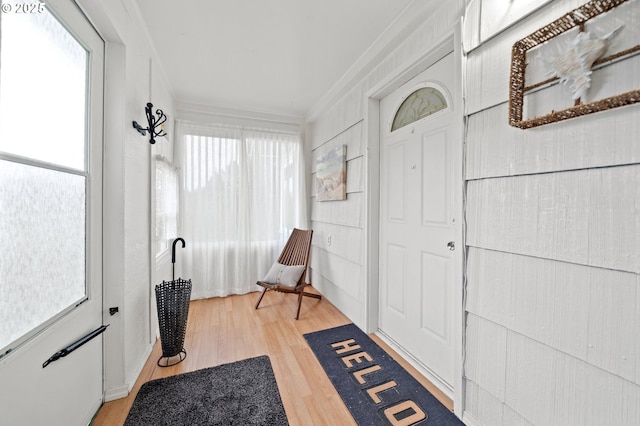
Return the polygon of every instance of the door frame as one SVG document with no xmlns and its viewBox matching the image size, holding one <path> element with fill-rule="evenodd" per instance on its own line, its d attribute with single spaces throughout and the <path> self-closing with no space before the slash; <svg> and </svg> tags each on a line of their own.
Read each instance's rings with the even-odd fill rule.
<svg viewBox="0 0 640 426">
<path fill-rule="evenodd" d="M 461 161 L 458 171 L 460 179 L 462 197 L 456 201 L 455 209 L 460 223 L 460 231 L 455 240 L 459 243 L 453 259 L 454 263 L 454 282 L 458 284 L 454 289 L 454 300 L 458 300 L 452 311 L 454 339 L 454 367 L 453 392 L 443 387 L 437 380 L 407 353 L 397 350 L 405 359 L 453 400 L 455 414 L 461 419 L 464 407 L 463 371 L 464 307 L 464 270 L 466 247 L 464 231 L 464 183 L 464 136 L 465 132 L 463 92 L 463 54 L 461 42 L 461 21 L 454 25 L 453 30 L 432 44 L 430 48 L 408 60 L 376 85 L 366 92 L 364 102 L 364 115 L 367 124 L 365 129 L 366 155 L 365 179 L 366 185 L 365 200 L 365 289 L 364 321 L 367 333 L 379 332 L 379 288 L 380 284 L 379 269 L 380 227 L 380 146 L 382 138 L 380 131 L 380 101 L 409 80 L 450 53 L 454 53 L 454 65 L 458 87 L 449 89 L 454 102 L 454 108 L 452 112 L 459 123 L 459 132 L 455 133 L 459 141 L 461 152 L 457 155 Z"/>
<path fill-rule="evenodd" d="M 126 49 L 121 30 L 111 18 L 108 5 L 89 0 L 71 0 L 84 14 L 104 42 L 103 135 L 103 239 L 102 243 L 103 265 L 103 324 L 109 324 L 109 330 L 103 334 L 103 403 L 128 396 L 138 375 L 127 383 L 125 361 L 127 356 L 125 352 L 124 301 L 124 284 L 125 271 L 123 245 L 125 209 L 124 200 L 125 175 L 124 171 L 125 145 L 128 141 L 125 130 L 130 122 L 126 118 L 126 87 Z M 119 311 L 113 315 L 108 311 L 112 307 L 118 307 Z"/>
</svg>

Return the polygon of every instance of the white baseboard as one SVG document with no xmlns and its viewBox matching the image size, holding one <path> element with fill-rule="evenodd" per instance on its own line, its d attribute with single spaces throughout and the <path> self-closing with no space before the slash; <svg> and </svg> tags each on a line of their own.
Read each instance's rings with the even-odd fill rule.
<svg viewBox="0 0 640 426">
<path fill-rule="evenodd" d="M 126 397 L 127 397 L 130 391 L 127 385 L 113 389 L 107 390 L 105 393 L 104 398 L 104 402 L 108 402 Z"/>
<path fill-rule="evenodd" d="M 134 375 L 133 373 L 123 386 L 105 391 L 104 397 L 104 401 L 107 402 L 122 398 L 127 397 L 135 384 L 152 352 L 155 342 L 154 344 L 150 344 L 141 358 L 136 369 L 134 371 Z"/>
</svg>

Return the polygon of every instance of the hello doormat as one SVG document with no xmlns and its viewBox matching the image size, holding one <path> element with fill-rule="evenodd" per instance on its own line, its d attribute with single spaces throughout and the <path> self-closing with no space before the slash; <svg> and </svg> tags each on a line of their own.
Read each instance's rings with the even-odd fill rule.
<svg viewBox="0 0 640 426">
<path fill-rule="evenodd" d="M 135 399 L 134 403 L 125 422 L 125 426 L 160 425 L 174 426 L 235 425 L 288 425 L 288 423 L 269 358 L 265 355 L 240 361 L 155 380 L 143 384 Z"/>
<path fill-rule="evenodd" d="M 407 426 L 464 425 L 461 421 L 445 407 L 399 364 L 354 324 L 342 326 L 303 335 L 344 402 L 359 425 L 400 425 Z"/>
</svg>

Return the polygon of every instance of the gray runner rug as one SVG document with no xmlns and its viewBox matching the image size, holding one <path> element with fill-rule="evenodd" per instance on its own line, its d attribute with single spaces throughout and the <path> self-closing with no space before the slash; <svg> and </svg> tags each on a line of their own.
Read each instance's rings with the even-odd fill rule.
<svg viewBox="0 0 640 426">
<path fill-rule="evenodd" d="M 287 420 L 269 358 L 266 355 L 155 380 L 143 384 L 134 401 L 133 405 L 125 422 L 125 426 L 162 425 L 170 426 L 231 425 L 289 425 Z"/>
</svg>

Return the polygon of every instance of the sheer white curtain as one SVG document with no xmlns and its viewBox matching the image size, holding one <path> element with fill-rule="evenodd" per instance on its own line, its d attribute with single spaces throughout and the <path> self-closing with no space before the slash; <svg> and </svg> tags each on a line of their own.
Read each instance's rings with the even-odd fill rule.
<svg viewBox="0 0 640 426">
<path fill-rule="evenodd" d="M 245 293 L 256 290 L 255 282 L 266 273 L 279 254 L 293 228 L 307 228 L 305 177 L 302 141 L 299 134 L 224 126 L 195 124 L 183 121 L 176 121 L 176 144 L 181 173 L 180 217 L 182 233 L 186 241 L 186 251 L 181 269 L 186 278 L 191 278 L 193 283 L 192 298 L 203 298 Z"/>
</svg>

